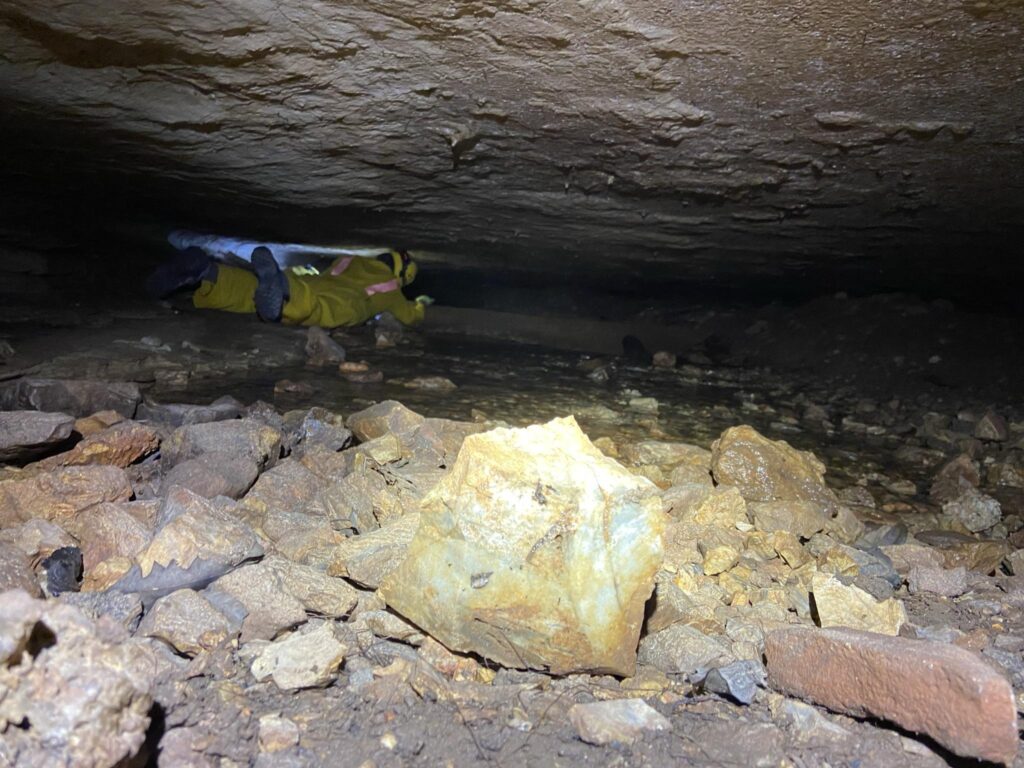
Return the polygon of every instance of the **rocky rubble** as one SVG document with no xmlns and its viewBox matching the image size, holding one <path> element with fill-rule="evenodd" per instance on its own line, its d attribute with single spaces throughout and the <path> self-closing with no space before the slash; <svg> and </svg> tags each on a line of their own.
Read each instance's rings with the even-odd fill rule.
<svg viewBox="0 0 1024 768">
<path fill-rule="evenodd" d="M 300 707 L 417 707 L 432 702 L 455 706 L 466 721 L 503 719 L 511 733 L 561 726 L 590 745 L 643 745 L 709 728 L 717 716 L 744 723 L 734 747 L 781 756 L 789 749 L 841 750 L 854 733 L 887 733 L 782 697 L 797 697 L 840 714 L 885 719 L 963 756 L 1014 764 L 1024 670 L 1024 588 L 1020 580 L 1021 509 L 978 469 L 1014 460 L 996 439 L 966 460 L 955 442 L 926 461 L 931 478 L 920 495 L 875 498 L 863 484 L 832 488 L 822 460 L 746 425 L 727 429 L 707 447 L 672 441 L 663 434 L 592 442 L 572 417 L 520 429 L 428 417 L 386 400 L 346 416 L 318 408 L 282 413 L 267 405 L 146 406 L 133 418 L 95 419 L 92 427 L 47 416 L 38 423 L 75 431 L 55 442 L 20 431 L 6 444 L 29 447 L 36 461 L 24 465 L 20 446 L 0 472 L 0 588 L 0 631 L 0 757 L 19 764 L 112 765 L 142 753 L 153 702 L 161 709 L 165 732 L 148 734 L 165 763 L 216 764 L 213 755 L 305 765 L 320 727 Z M 70 548 L 82 559 L 81 581 L 58 598 L 41 601 L 47 558 Z M 723 708 L 711 719 L 687 719 L 711 704 Z M 85 680 L 92 700 L 67 695 Z"/>
<path fill-rule="evenodd" d="M 0 593 L 0 758 L 6 765 L 31 766 L 114 766 L 139 752 L 150 724 L 155 662 L 153 649 L 141 642 L 90 621 L 77 608 L 33 599 L 21 590 Z"/>
</svg>

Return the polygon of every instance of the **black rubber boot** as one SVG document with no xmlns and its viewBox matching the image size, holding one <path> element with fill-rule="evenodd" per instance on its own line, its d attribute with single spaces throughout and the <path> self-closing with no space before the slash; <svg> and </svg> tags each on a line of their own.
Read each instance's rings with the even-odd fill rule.
<svg viewBox="0 0 1024 768">
<path fill-rule="evenodd" d="M 181 289 L 198 285 L 211 271 L 215 266 L 213 260 L 203 251 L 195 246 L 178 253 L 155 270 L 148 278 L 145 285 L 148 294 L 155 298 L 163 298 Z"/>
<path fill-rule="evenodd" d="M 254 295 L 254 301 L 258 317 L 267 322 L 279 322 L 282 316 L 283 304 L 287 297 L 287 281 L 270 251 L 265 248 L 257 248 L 252 254 L 252 265 L 258 280 L 258 286 Z"/>
</svg>

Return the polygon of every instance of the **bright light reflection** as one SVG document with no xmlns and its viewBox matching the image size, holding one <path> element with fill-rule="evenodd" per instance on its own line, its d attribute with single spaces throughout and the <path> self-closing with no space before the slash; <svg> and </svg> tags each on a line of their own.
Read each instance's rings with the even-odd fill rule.
<svg viewBox="0 0 1024 768">
<path fill-rule="evenodd" d="M 332 259 L 342 255 L 373 256 L 389 250 L 390 246 L 357 245 L 347 246 L 330 246 L 290 243 L 274 243 L 192 232 L 183 230 L 176 230 L 169 233 L 168 240 L 175 248 L 182 250 L 193 246 L 198 247 L 211 256 L 220 260 L 230 260 L 234 258 L 251 261 L 252 253 L 256 247 L 263 246 L 269 249 L 278 263 L 283 267 L 309 263 L 319 258 Z"/>
</svg>

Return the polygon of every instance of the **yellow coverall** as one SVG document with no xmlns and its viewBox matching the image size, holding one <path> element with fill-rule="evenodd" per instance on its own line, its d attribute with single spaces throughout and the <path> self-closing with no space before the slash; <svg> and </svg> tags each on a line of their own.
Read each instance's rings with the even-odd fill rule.
<svg viewBox="0 0 1024 768">
<path fill-rule="evenodd" d="M 425 306 L 421 303 L 407 300 L 396 283 L 391 291 L 373 292 L 373 286 L 386 286 L 397 279 L 388 265 L 375 259 L 356 257 L 337 275 L 330 272 L 346 259 L 335 260 L 331 268 L 317 275 L 297 275 L 288 270 L 283 271 L 288 281 L 289 297 L 283 307 L 281 320 L 284 324 L 315 326 L 328 328 L 359 325 L 379 313 L 388 311 L 404 324 L 410 325 L 423 321 Z M 193 294 L 194 307 L 242 313 L 255 313 L 254 295 L 258 282 L 255 274 L 245 269 L 219 264 L 216 281 L 203 281 Z"/>
</svg>

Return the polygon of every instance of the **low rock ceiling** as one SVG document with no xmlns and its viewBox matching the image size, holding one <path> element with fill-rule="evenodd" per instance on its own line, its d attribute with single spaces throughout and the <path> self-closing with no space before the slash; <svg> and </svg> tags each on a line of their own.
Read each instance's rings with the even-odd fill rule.
<svg viewBox="0 0 1024 768">
<path fill-rule="evenodd" d="M 67 0 L 4 0 L 0 6 L 0 100 L 7 146 L 0 167 L 7 190 L 25 188 L 37 195 L 73 194 L 85 210 L 106 199 L 106 213 L 195 228 L 318 241 L 386 240 L 458 255 L 486 265 L 602 265 L 635 270 L 644 264 L 675 273 L 722 268 L 767 271 L 835 263 L 890 263 L 949 270 L 991 267 L 1024 235 L 1024 7 L 1020 0 L 709 1 L 523 0 L 496 2 L 265 0 L 108 0 L 100 5 Z"/>
</svg>

